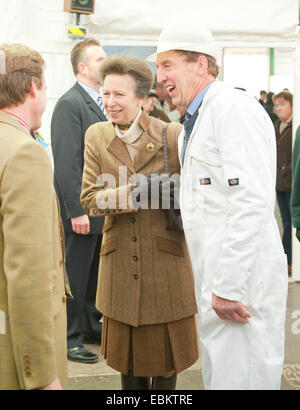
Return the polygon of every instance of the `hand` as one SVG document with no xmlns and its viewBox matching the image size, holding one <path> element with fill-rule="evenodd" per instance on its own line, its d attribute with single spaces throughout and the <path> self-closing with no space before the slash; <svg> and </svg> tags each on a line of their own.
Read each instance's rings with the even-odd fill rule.
<svg viewBox="0 0 300 410">
<path fill-rule="evenodd" d="M 75 218 L 73 218 L 71 219 L 72 227 L 74 232 L 78 234 L 84 235 L 88 235 L 90 232 L 90 222 L 88 217 L 86 214 Z"/>
<path fill-rule="evenodd" d="M 300 240 L 300 228 L 297 227 L 296 230 L 296 236 L 299 242 Z"/>
<path fill-rule="evenodd" d="M 240 302 L 227 300 L 219 297 L 212 293 L 212 307 L 216 313 L 221 319 L 226 320 L 232 321 L 238 323 L 244 324 L 248 323 L 248 319 L 252 317 L 249 312 L 245 309 L 244 305 Z"/>
<path fill-rule="evenodd" d="M 59 378 L 57 377 L 55 380 L 48 385 L 45 386 L 37 389 L 38 390 L 63 390 L 63 389 L 60 382 Z"/>
</svg>

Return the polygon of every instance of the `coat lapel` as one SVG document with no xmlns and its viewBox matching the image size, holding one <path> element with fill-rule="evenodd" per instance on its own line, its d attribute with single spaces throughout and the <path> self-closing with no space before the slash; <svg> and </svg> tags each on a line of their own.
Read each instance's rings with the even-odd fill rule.
<svg viewBox="0 0 300 410">
<path fill-rule="evenodd" d="M 134 166 L 137 173 L 143 169 L 152 159 L 163 146 L 162 142 L 155 139 L 147 131 L 151 122 L 151 118 L 144 112 L 143 112 L 140 119 L 139 124 L 143 128 L 144 132 L 141 136 L 139 151 L 136 158 L 136 162 Z"/>
<path fill-rule="evenodd" d="M 98 116 L 100 121 L 107 121 L 107 120 L 104 114 L 100 108 L 96 103 L 82 87 L 77 83 L 76 83 L 74 87 L 78 90 L 81 95 L 88 106 L 90 110 L 91 110 Z"/>
<path fill-rule="evenodd" d="M 107 119 L 102 111 L 92 99 L 89 101 L 87 101 L 87 103 L 89 107 L 92 111 L 94 111 L 101 121 L 107 121 Z"/>
<path fill-rule="evenodd" d="M 185 133 L 185 129 L 183 128 L 178 138 L 178 154 L 181 167 L 182 167 L 182 160 L 183 148 Z"/>
<path fill-rule="evenodd" d="M 288 136 L 290 132 L 290 128 L 292 127 L 292 123 L 290 121 L 287 126 L 282 132 L 277 139 L 277 146 L 279 146 L 283 140 L 284 140 L 286 136 Z M 280 122 L 278 122 L 278 133 L 279 135 L 280 123 Z"/>
<path fill-rule="evenodd" d="M 123 165 L 127 167 L 132 174 L 135 174 L 135 170 L 128 151 L 126 145 L 116 136 L 114 127 L 111 122 L 109 128 L 110 132 L 108 144 L 107 149 L 107 151 L 111 154 Z"/>
<path fill-rule="evenodd" d="M 137 173 L 143 169 L 153 158 L 157 153 L 163 146 L 161 142 L 159 142 L 155 139 L 145 132 L 144 131 L 141 137 L 140 146 L 136 159 L 136 162 L 134 166 L 135 168 L 136 173 Z"/>
</svg>

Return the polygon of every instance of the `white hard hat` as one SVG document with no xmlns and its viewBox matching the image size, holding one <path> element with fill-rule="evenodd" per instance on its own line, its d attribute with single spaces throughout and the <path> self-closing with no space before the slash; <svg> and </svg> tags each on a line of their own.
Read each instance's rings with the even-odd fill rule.
<svg viewBox="0 0 300 410">
<path fill-rule="evenodd" d="M 147 61 L 156 61 L 157 54 L 167 51 L 174 50 L 194 51 L 206 54 L 216 58 L 218 57 L 218 49 L 212 34 L 210 30 L 197 20 L 198 21 L 191 21 L 194 19 L 189 19 L 186 21 L 181 21 L 171 23 L 162 30 L 159 39 L 156 53 L 146 58 Z"/>
</svg>

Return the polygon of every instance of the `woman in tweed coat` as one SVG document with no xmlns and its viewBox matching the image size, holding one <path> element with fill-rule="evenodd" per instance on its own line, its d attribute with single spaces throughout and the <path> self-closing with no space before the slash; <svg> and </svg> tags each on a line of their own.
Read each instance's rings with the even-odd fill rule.
<svg viewBox="0 0 300 410">
<path fill-rule="evenodd" d="M 129 390 L 150 389 L 150 380 L 152 376 L 152 389 L 175 389 L 177 373 L 191 366 L 198 359 L 198 346 L 195 322 L 196 307 L 193 278 L 188 252 L 183 232 L 167 230 L 166 210 L 160 209 L 138 209 L 132 200 L 132 182 L 137 173 L 145 175 L 164 172 L 162 133 L 165 123 L 146 114 L 141 108 L 144 98 L 148 95 L 152 82 L 152 73 L 146 63 L 134 57 L 114 56 L 106 59 L 102 66 L 101 73 L 103 84 L 103 103 L 111 121 L 92 125 L 87 132 L 85 144 L 85 161 L 81 201 L 88 214 L 95 217 L 106 216 L 103 234 L 96 305 L 104 318 L 101 351 L 109 366 L 121 372 L 122 387 Z M 177 150 L 177 138 L 181 130 L 181 124 L 173 123 L 167 127 L 167 143 L 169 155 L 169 173 L 175 174 L 180 172 Z"/>
</svg>

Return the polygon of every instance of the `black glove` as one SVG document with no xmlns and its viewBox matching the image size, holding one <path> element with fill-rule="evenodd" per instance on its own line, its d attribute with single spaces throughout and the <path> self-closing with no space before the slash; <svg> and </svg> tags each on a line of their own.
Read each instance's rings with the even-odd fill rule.
<svg viewBox="0 0 300 410">
<path fill-rule="evenodd" d="M 300 227 L 296 228 L 296 236 L 299 242 L 300 242 Z"/>
<path fill-rule="evenodd" d="M 157 173 L 153 174 L 148 174 L 136 176 L 136 180 L 132 185 L 131 196 L 132 194 L 132 200 L 135 208 L 150 209 L 168 209 L 172 208 L 179 209 L 179 203 L 178 199 L 179 193 L 179 178 L 173 177 L 167 174 L 160 174 Z"/>
</svg>

